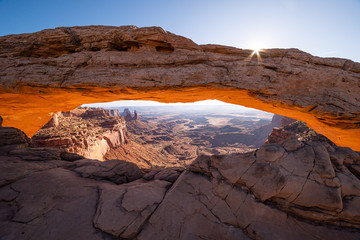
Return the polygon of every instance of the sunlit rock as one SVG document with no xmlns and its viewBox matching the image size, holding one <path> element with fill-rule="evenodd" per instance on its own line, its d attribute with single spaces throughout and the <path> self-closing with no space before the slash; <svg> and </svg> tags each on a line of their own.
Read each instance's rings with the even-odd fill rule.
<svg viewBox="0 0 360 240">
<path fill-rule="evenodd" d="M 47 122 L 55 112 L 71 110 L 84 103 L 112 101 L 121 99 L 134 100 L 146 99 L 164 102 L 190 102 L 207 99 L 211 97 L 225 102 L 238 104 L 287 116 L 307 122 L 310 127 L 323 134 L 339 145 L 359 150 L 358 138 L 360 134 L 359 123 L 360 101 L 358 97 L 360 93 L 359 79 L 360 73 L 360 64 L 349 60 L 336 58 L 319 58 L 295 49 L 271 49 L 260 52 L 262 61 L 258 61 L 256 57 L 251 58 L 252 51 L 216 45 L 198 45 L 186 38 L 168 32 L 158 27 L 138 28 L 134 26 L 111 27 L 107 26 L 88 26 L 86 27 L 60 28 L 41 31 L 37 33 L 5 36 L 0 38 L 0 103 L 0 114 L 4 119 L 4 125 L 20 128 L 31 136 Z"/>
</svg>

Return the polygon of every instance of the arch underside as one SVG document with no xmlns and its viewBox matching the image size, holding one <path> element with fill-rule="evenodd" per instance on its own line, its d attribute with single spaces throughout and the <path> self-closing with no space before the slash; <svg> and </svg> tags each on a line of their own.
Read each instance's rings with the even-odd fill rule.
<svg viewBox="0 0 360 240">
<path fill-rule="evenodd" d="M 360 151 L 360 64 L 346 59 L 316 57 L 296 49 L 272 49 L 261 51 L 258 57 L 252 51 L 217 45 L 198 45 L 189 39 L 167 32 L 158 27 L 142 28 L 131 26 L 118 27 L 89 26 L 81 27 L 50 29 L 35 33 L 0 37 L 0 114 L 4 119 L 3 125 L 19 128 L 30 136 L 43 126 L 56 111 L 69 111 L 85 103 L 91 103 L 124 100 L 152 100 L 162 102 L 192 102 L 200 100 L 215 99 L 282 115 L 303 121 L 316 131 L 326 136 L 338 145 Z"/>
<path fill-rule="evenodd" d="M 253 108 L 289 117 L 306 122 L 309 127 L 326 136 L 340 146 L 346 146 L 360 151 L 358 141 L 360 134 L 360 129 L 355 129 L 339 128 L 335 123 L 333 126 L 329 123 L 321 116 L 317 116 L 303 108 L 294 106 L 288 106 L 279 102 L 273 101 L 269 104 L 246 90 L 240 89 L 229 89 L 218 87 L 208 86 L 198 87 L 189 88 L 131 89 L 121 89 L 113 90 L 99 88 L 85 89 L 32 89 L 32 93 L 24 94 L 9 93 L 0 95 L 1 106 L 0 112 L 4 119 L 4 125 L 18 128 L 23 130 L 28 136 L 32 136 L 45 124 L 51 119 L 52 115 L 58 111 L 69 111 L 83 104 L 88 103 L 106 102 L 122 100 L 150 100 L 167 103 L 174 102 L 191 102 L 209 99 L 217 99 L 221 101 Z"/>
</svg>

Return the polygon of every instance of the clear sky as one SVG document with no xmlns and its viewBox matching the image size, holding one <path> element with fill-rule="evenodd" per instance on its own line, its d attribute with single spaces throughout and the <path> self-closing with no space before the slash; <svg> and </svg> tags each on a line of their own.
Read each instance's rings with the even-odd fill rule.
<svg viewBox="0 0 360 240">
<path fill-rule="evenodd" d="M 128 100 L 130 101 L 119 101 L 99 103 L 89 104 L 83 104 L 82 107 L 91 107 L 112 108 L 125 108 L 129 107 L 131 109 L 138 110 L 140 106 L 140 111 L 144 111 L 142 107 L 146 107 L 150 111 L 157 111 L 153 107 L 162 107 L 167 106 L 171 108 L 166 108 L 166 112 L 174 112 L 181 113 L 185 112 L 190 113 L 203 113 L 205 112 L 210 113 L 214 112 L 219 113 L 219 108 L 221 113 L 243 113 L 247 115 L 256 114 L 261 114 L 261 118 L 272 118 L 273 114 L 250 108 L 239 105 L 226 103 L 215 99 L 211 99 L 189 103 L 162 103 L 154 101 Z M 164 107 L 160 110 L 164 111 Z"/>
<path fill-rule="evenodd" d="M 176 0 L 104 0 L 100 1 L 90 0 L 0 0 L 0 36 L 12 34 L 33 32 L 48 28 L 64 26 L 95 25 L 113 25 L 160 26 L 166 30 L 190 38 L 198 44 L 214 43 L 244 48 L 260 47 L 265 48 L 297 48 L 317 56 L 349 58 L 360 63 L 360 0 Z"/>
<path fill-rule="evenodd" d="M 183 107 L 192 106 L 207 106 L 205 105 L 217 106 L 232 105 L 241 108 L 246 109 L 250 109 L 245 107 L 237 105 L 226 103 L 223 102 L 215 99 L 208 99 L 210 100 L 196 101 L 198 102 L 188 103 L 183 103 L 179 102 L 175 103 L 162 103 L 154 101 L 131 100 L 127 101 L 117 101 L 100 103 L 88 104 L 84 104 L 81 106 L 86 107 L 98 107 L 107 108 L 116 107 L 137 106 L 179 106 Z"/>
<path fill-rule="evenodd" d="M 222 105 L 227 105 L 227 103 L 222 102 L 218 100 L 209 100 L 199 101 L 191 103 L 162 103 L 154 101 L 143 101 L 137 100 L 121 101 L 107 102 L 103 103 L 87 104 L 82 105 L 82 106 L 91 107 L 102 107 L 107 108 L 105 107 L 120 106 L 167 106 L 169 105 L 178 106 L 195 105 L 201 106 L 206 105 L 213 105 L 213 106 L 217 105 L 221 106 Z"/>
</svg>

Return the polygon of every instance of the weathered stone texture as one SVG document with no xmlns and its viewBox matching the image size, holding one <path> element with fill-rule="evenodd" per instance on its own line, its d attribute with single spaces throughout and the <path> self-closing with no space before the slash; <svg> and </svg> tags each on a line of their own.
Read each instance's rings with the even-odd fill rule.
<svg viewBox="0 0 360 240">
<path fill-rule="evenodd" d="M 57 28 L 30 34 L 4 36 L 0 38 L 0 108 L 0 113 L 4 118 L 4 124 L 22 129 L 30 136 L 48 121 L 55 112 L 71 110 L 83 103 L 129 99 L 150 99 L 165 102 L 183 101 L 188 102 L 213 98 L 228 102 L 269 111 L 307 122 L 313 129 L 327 136 L 339 145 L 359 149 L 358 143 L 360 115 L 360 64 L 346 59 L 316 57 L 296 49 L 269 49 L 260 52 L 260 59 L 250 50 L 214 45 L 198 45 L 186 38 L 165 31 L 159 27 L 139 28 L 132 26 L 113 27 L 97 26 Z"/>
</svg>

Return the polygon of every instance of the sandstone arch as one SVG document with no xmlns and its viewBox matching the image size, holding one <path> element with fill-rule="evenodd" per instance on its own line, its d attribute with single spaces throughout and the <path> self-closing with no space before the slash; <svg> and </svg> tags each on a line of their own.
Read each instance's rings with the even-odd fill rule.
<svg viewBox="0 0 360 240">
<path fill-rule="evenodd" d="M 159 27 L 139 28 L 132 26 L 115 27 L 95 26 L 48 29 L 32 34 L 12 35 L 0 37 L 0 114 L 4 119 L 4 125 L 17 127 L 25 131 L 30 136 L 49 120 L 54 112 L 70 110 L 84 103 L 88 103 L 132 99 L 146 99 L 164 102 L 188 102 L 207 99 L 215 99 L 284 115 L 307 122 L 310 127 L 325 135 L 338 144 L 360 150 L 359 138 L 360 134 L 360 64 L 349 60 L 336 58 L 319 58 L 295 49 L 271 49 L 260 53 L 261 59 L 252 56 L 252 51 L 216 45 L 198 45 L 188 39 L 165 31 Z"/>
</svg>

